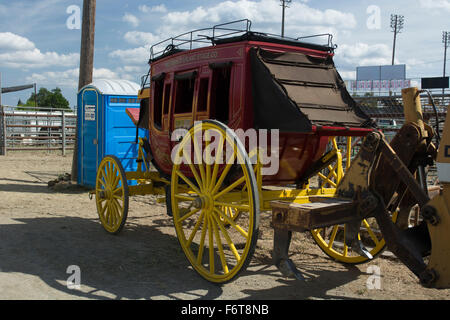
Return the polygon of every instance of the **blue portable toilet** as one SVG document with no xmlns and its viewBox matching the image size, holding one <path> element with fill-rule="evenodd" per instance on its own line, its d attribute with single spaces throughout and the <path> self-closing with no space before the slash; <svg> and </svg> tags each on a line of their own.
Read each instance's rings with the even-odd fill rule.
<svg viewBox="0 0 450 320">
<path fill-rule="evenodd" d="M 126 80 L 102 80 L 97 80 L 81 89 L 78 94 L 78 122 L 77 126 L 78 134 L 78 184 L 87 187 L 95 187 L 97 170 L 100 163 L 106 155 L 116 155 L 121 162 L 125 171 L 135 171 L 137 167 L 138 146 L 133 143 L 136 139 L 136 127 L 126 113 L 126 108 L 140 108 L 140 103 L 137 96 L 140 89 L 139 84 Z M 139 129 L 139 137 L 148 137 L 148 131 Z"/>
</svg>

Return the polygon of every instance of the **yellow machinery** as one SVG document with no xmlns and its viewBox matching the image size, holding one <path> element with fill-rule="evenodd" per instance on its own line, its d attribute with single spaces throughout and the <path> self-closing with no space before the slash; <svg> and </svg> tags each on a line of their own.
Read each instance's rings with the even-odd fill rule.
<svg viewBox="0 0 450 320">
<path fill-rule="evenodd" d="M 447 116 L 443 138 L 440 142 L 439 153 L 432 141 L 435 134 L 440 134 L 423 121 L 419 92 L 415 87 L 403 90 L 404 109 L 406 123 L 389 145 L 381 132 L 374 131 L 366 137 L 357 156 L 331 198 L 311 198 L 309 203 L 301 205 L 279 202 L 273 203 L 273 225 L 275 229 L 274 254 L 274 262 L 284 274 L 298 277 L 299 273 L 287 255 L 292 231 L 326 228 L 338 223 L 345 223 L 344 243 L 370 260 L 373 256 L 361 245 L 359 233 L 361 224 L 364 219 L 375 218 L 388 247 L 420 280 L 423 285 L 429 287 L 450 288 L 450 188 L 450 116 Z M 437 155 L 438 176 L 442 185 L 434 199 L 427 185 L 425 172 L 426 167 L 434 164 Z M 411 209 L 417 205 L 420 209 L 420 219 L 412 228 L 409 223 L 396 223 L 395 221 L 408 221 Z M 428 265 L 424 262 L 429 257 Z"/>
</svg>

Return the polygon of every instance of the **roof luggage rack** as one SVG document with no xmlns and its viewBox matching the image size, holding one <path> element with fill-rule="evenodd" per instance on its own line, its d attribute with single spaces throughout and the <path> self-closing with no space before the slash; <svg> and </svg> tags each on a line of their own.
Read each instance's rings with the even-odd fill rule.
<svg viewBox="0 0 450 320">
<path fill-rule="evenodd" d="M 297 38 L 283 37 L 274 34 L 255 32 L 251 31 L 252 22 L 248 19 L 244 19 L 216 25 L 211 28 L 205 28 L 193 30 L 174 37 L 169 38 L 153 45 L 150 49 L 150 63 L 168 56 L 181 52 L 198 48 L 225 43 L 247 40 L 264 41 L 310 47 L 314 49 L 324 50 L 332 52 L 338 47 L 332 44 L 333 35 L 329 34 L 321 34 Z M 327 43 L 323 45 L 311 43 L 305 43 L 301 40 L 316 38 L 322 38 L 327 36 Z"/>
</svg>

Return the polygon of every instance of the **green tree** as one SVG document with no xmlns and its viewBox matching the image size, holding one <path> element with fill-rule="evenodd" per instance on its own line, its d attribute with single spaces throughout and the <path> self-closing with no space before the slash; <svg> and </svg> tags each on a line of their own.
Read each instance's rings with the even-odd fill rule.
<svg viewBox="0 0 450 320">
<path fill-rule="evenodd" d="M 24 106 L 27 107 L 36 107 L 37 102 L 37 108 L 42 111 L 44 109 L 49 108 L 65 110 L 71 110 L 69 105 L 69 101 L 63 96 L 60 88 L 56 88 L 50 91 L 45 88 L 40 88 L 37 94 L 32 93 L 30 97 L 27 101 Z"/>
</svg>

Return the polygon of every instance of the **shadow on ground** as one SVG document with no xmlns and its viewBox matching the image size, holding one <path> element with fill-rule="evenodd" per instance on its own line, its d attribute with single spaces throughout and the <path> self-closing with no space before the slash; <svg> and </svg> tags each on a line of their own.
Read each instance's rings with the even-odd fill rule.
<svg viewBox="0 0 450 320">
<path fill-rule="evenodd" d="M 13 224 L 0 225 L 0 269 L 2 273 L 20 273 L 37 276 L 52 288 L 70 295 L 74 298 L 107 299 L 205 299 L 209 300 L 224 297 L 246 297 L 250 299 L 288 299 L 329 298 L 344 299 L 345 297 L 331 296 L 326 292 L 356 279 L 362 274 L 355 266 L 346 270 L 334 270 L 329 264 L 319 265 L 306 256 L 298 267 L 311 279 L 305 282 L 283 279 L 278 271 L 270 264 L 270 260 L 264 261 L 255 258 L 247 271 L 243 272 L 238 280 L 224 286 L 214 285 L 204 280 L 193 271 L 183 253 L 176 237 L 162 232 L 157 228 L 170 226 L 170 220 L 165 219 L 157 220 L 153 226 L 139 225 L 139 218 L 130 219 L 123 232 L 118 236 L 111 236 L 104 231 L 97 220 L 58 216 L 47 218 L 14 219 Z M 67 289 L 66 282 L 69 276 L 67 268 L 73 265 L 80 266 L 82 291 Z M 273 285 L 269 288 L 259 289 L 254 277 L 262 276 Z"/>
<path fill-rule="evenodd" d="M 135 299 L 163 296 L 169 299 L 177 299 L 176 293 L 187 293 L 189 299 L 216 299 L 222 292 L 221 288 L 208 283 L 188 269 L 188 263 L 181 251 L 176 238 L 166 235 L 151 227 L 145 226 L 129 226 L 120 236 L 110 236 L 103 231 L 97 221 L 71 217 L 58 217 L 54 218 L 16 219 L 16 224 L 0 225 L 0 256 L 0 272 L 15 272 L 38 276 L 49 286 L 73 296 L 96 299 L 106 299 L 104 292 L 109 297 Z M 67 289 L 66 282 L 70 274 L 66 273 L 67 268 L 72 265 L 80 266 L 81 272 L 81 284 L 83 288 L 91 288 L 86 292 Z M 192 291 L 202 290 L 200 294 Z"/>
</svg>

